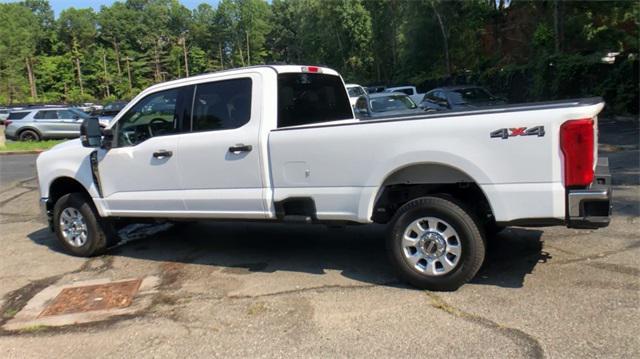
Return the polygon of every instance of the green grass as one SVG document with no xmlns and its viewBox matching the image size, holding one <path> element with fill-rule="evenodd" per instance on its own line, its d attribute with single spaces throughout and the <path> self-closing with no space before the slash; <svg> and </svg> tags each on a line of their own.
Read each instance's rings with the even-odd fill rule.
<svg viewBox="0 0 640 359">
<path fill-rule="evenodd" d="M 46 140 L 44 141 L 29 141 L 25 142 L 19 141 L 6 141 L 4 146 L 0 146 L 0 152 L 13 152 L 41 150 L 46 150 L 64 141 L 65 140 Z"/>
<path fill-rule="evenodd" d="M 3 314 L 3 317 L 6 318 L 12 318 L 17 314 L 18 310 L 13 308 L 7 308 Z"/>
<path fill-rule="evenodd" d="M 50 327 L 49 326 L 38 324 L 34 324 L 36 325 L 31 325 L 26 327 L 19 330 L 20 333 L 35 333 L 43 331 L 48 329 Z"/>
</svg>

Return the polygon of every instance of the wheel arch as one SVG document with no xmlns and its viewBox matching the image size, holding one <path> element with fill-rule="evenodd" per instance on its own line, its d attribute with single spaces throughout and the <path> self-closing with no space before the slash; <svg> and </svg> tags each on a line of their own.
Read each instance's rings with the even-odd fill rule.
<svg viewBox="0 0 640 359">
<path fill-rule="evenodd" d="M 476 207 L 475 211 L 480 215 L 493 217 L 493 209 L 486 194 L 475 178 L 462 169 L 447 164 L 436 162 L 410 163 L 397 168 L 387 174 L 378 188 L 373 204 L 371 218 L 375 222 L 387 223 L 399 207 L 411 200 L 419 197 L 438 193 L 450 195 L 460 201 L 471 207 Z"/>
<path fill-rule="evenodd" d="M 41 140 L 45 138 L 44 137 L 41 132 L 37 128 L 30 126 L 25 126 L 23 127 L 22 127 L 17 130 L 15 135 L 18 140 L 20 136 L 24 131 L 25 131 L 29 130 L 37 133 L 39 137 Z"/>
<path fill-rule="evenodd" d="M 65 176 L 61 176 L 53 180 L 49 186 L 48 198 L 47 203 L 47 209 L 52 210 L 58 200 L 63 196 L 67 194 L 76 192 L 81 193 L 89 200 L 92 200 L 92 197 L 89 192 L 82 183 L 75 179 L 70 177 Z"/>
</svg>

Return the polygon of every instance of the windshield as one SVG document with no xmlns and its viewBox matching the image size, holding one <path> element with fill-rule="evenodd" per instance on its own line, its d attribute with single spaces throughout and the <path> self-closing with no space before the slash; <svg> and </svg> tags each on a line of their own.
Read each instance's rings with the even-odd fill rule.
<svg viewBox="0 0 640 359">
<path fill-rule="evenodd" d="M 75 108 L 70 108 L 69 111 L 73 112 L 74 115 L 76 115 L 80 118 L 85 119 L 90 118 L 90 116 L 84 112 Z"/>
<path fill-rule="evenodd" d="M 401 110 L 414 109 L 418 107 L 408 96 L 404 95 L 395 94 L 391 95 L 382 97 L 378 97 L 370 99 L 371 110 L 374 112 L 383 112 Z"/>
<path fill-rule="evenodd" d="M 476 88 L 469 88 L 453 90 L 450 94 L 451 99 L 454 104 L 460 104 L 478 102 L 486 102 L 495 100 L 495 98 L 484 89 L 475 87 Z"/>
<path fill-rule="evenodd" d="M 348 88 L 348 93 L 349 97 L 358 97 L 364 95 L 365 95 L 365 93 L 363 89 L 361 87 L 357 86 L 356 87 L 352 87 Z"/>
<path fill-rule="evenodd" d="M 116 114 L 125 107 L 126 103 L 110 103 L 106 105 L 105 105 L 102 111 L 103 115 L 107 114 L 111 114 L 115 115 Z"/>
</svg>

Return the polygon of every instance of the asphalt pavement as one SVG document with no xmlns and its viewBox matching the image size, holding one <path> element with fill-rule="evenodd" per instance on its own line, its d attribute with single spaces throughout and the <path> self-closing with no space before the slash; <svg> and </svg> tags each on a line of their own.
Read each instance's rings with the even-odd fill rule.
<svg viewBox="0 0 640 359">
<path fill-rule="evenodd" d="M 35 165 L 37 154 L 27 154 L 23 155 L 0 155 L 0 188 L 8 186 L 15 182 L 19 182 L 36 176 L 36 167 Z"/>
<path fill-rule="evenodd" d="M 640 259 L 640 188 L 637 184 L 637 132 L 624 130 L 631 125 L 603 125 L 601 132 L 602 151 L 613 155 L 614 213 L 610 227 L 597 230 L 577 230 L 560 227 L 542 228 L 509 228 L 490 240 L 486 261 L 475 279 L 455 292 L 443 293 L 416 290 L 397 282 L 388 263 L 384 246 L 384 226 L 374 225 L 334 228 L 317 225 L 295 225 L 252 223 L 196 223 L 150 235 L 123 244 L 98 257 L 87 259 L 67 255 L 39 216 L 37 187 L 34 180 L 18 182 L 33 175 L 27 172 L 13 178 L 13 185 L 0 188 L 0 348 L 2 358 L 53 357 L 85 358 L 174 357 L 226 358 L 247 357 L 346 357 L 402 358 L 415 356 L 510 358 L 583 357 L 640 358 Z M 96 321 L 66 326 L 34 325 L 11 331 L 9 323 L 28 309 L 41 318 L 46 313 L 34 310 L 33 300 L 54 288 L 67 288 L 83 283 L 155 279 L 158 284 L 135 297 L 129 311 L 104 319 L 96 314 Z M 16 166 L 29 168 L 29 160 L 15 162 L 1 155 L 2 173 Z M 623 138 L 608 140 L 608 132 L 625 131 Z"/>
</svg>

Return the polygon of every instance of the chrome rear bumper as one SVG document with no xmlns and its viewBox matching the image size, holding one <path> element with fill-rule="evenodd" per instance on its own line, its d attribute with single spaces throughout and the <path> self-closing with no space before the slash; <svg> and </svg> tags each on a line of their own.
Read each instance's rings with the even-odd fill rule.
<svg viewBox="0 0 640 359">
<path fill-rule="evenodd" d="M 567 191 L 567 226 L 571 228 L 575 228 L 594 229 L 608 226 L 610 222 L 611 212 L 611 199 L 612 195 L 611 184 L 611 178 L 608 161 L 608 158 L 598 158 L 598 160 L 592 184 L 586 189 L 571 189 Z"/>
</svg>

